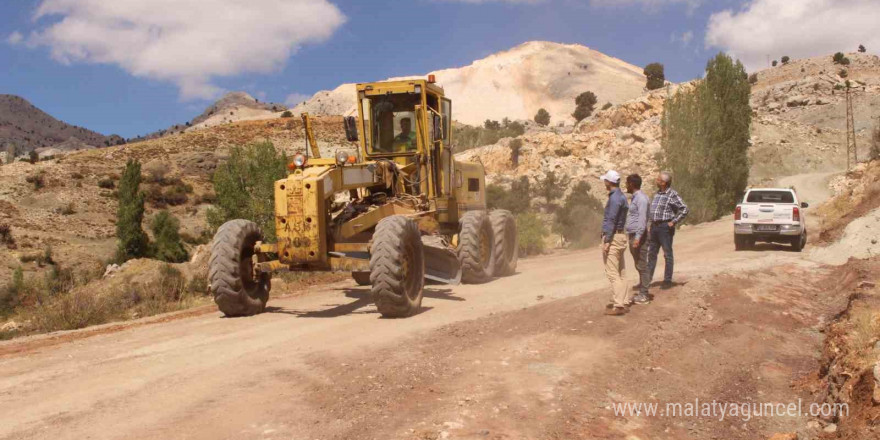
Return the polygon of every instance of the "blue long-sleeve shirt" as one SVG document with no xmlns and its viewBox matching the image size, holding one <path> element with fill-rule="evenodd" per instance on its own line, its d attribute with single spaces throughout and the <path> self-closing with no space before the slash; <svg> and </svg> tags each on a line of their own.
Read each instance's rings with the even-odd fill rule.
<svg viewBox="0 0 880 440">
<path fill-rule="evenodd" d="M 608 202 L 606 203 L 602 227 L 603 241 L 608 244 L 613 240 L 614 234 L 617 230 L 624 230 L 628 211 L 627 200 L 620 188 L 615 188 L 610 192 Z"/>
</svg>

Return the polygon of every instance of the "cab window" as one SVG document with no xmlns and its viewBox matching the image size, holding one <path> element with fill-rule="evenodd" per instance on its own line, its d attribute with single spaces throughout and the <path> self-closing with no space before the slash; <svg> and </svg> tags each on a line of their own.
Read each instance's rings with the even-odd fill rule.
<svg viewBox="0 0 880 440">
<path fill-rule="evenodd" d="M 420 99 L 419 95 L 402 94 L 370 98 L 370 122 L 372 123 L 370 153 L 383 154 L 408 153 L 417 151 L 416 121 L 415 108 Z"/>
</svg>

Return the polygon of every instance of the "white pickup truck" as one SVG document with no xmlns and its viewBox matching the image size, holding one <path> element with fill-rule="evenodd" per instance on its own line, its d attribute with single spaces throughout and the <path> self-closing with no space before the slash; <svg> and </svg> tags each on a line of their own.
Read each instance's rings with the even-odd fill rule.
<svg viewBox="0 0 880 440">
<path fill-rule="evenodd" d="M 754 188 L 747 191 L 741 204 L 736 206 L 734 218 L 734 239 L 736 250 L 742 250 L 750 248 L 757 242 L 780 243 L 791 244 L 793 249 L 799 253 L 805 246 L 807 241 L 807 233 L 804 209 L 809 207 L 808 203 L 800 203 L 796 193 L 793 189 L 767 188 Z"/>
</svg>

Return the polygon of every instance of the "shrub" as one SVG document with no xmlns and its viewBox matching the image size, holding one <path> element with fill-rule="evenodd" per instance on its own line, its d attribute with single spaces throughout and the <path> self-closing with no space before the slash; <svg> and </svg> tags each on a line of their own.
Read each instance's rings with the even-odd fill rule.
<svg viewBox="0 0 880 440">
<path fill-rule="evenodd" d="M 98 181 L 98 186 L 103 189 L 114 189 L 115 187 L 115 181 L 110 178 L 105 178 Z"/>
<path fill-rule="evenodd" d="M 141 174 L 141 164 L 136 160 L 129 158 L 120 181 L 118 193 L 119 203 L 117 213 L 116 235 L 118 240 L 118 247 L 116 257 L 117 262 L 121 263 L 134 258 L 141 258 L 147 256 L 149 251 L 149 240 L 142 228 L 142 223 L 144 215 L 144 203 L 145 197 L 139 188 L 142 179 Z"/>
<path fill-rule="evenodd" d="M 41 172 L 35 173 L 37 174 L 30 175 L 25 178 L 26 182 L 32 184 L 35 191 L 42 189 L 45 185 L 44 174 Z"/>
<path fill-rule="evenodd" d="M 74 173 L 71 173 L 70 177 L 73 179 L 79 180 L 84 178 L 84 177 L 81 173 L 77 172 L 72 172 Z"/>
<path fill-rule="evenodd" d="M 781 59 L 782 64 L 785 65 L 789 63 L 790 61 L 790 57 L 788 56 L 783 56 Z"/>
<path fill-rule="evenodd" d="M 12 234 L 12 227 L 8 224 L 4 223 L 0 223 L 0 242 L 1 242 L 7 245 L 11 244 L 15 242 L 14 238 Z"/>
<path fill-rule="evenodd" d="M 844 78 L 848 77 L 848 73 L 847 69 L 841 69 L 838 73 L 839 77 Z"/>
<path fill-rule="evenodd" d="M 688 222 L 697 223 L 713 220 L 731 211 L 747 186 L 749 174 L 749 160 L 748 155 L 751 117 L 750 98 L 750 87 L 743 65 L 724 54 L 719 54 L 707 64 L 706 75 L 692 90 L 680 91 L 666 102 L 662 122 L 662 144 L 664 156 L 663 164 L 675 174 L 674 185 L 692 210 Z"/>
<path fill-rule="evenodd" d="M 777 60 L 773 60 L 772 63 L 772 67 L 776 67 L 778 65 L 778 61 Z"/>
<path fill-rule="evenodd" d="M 842 52 L 838 52 L 834 54 L 832 58 L 834 63 L 839 64 L 840 64 L 845 57 L 845 56 Z"/>
<path fill-rule="evenodd" d="M 612 103 L 608 102 L 607 103 L 603 105 L 602 110 L 606 110 L 612 107 L 613 106 Z"/>
<path fill-rule="evenodd" d="M 749 75 L 748 79 L 750 84 L 756 84 L 758 81 L 758 77 L 757 73 L 752 73 L 754 74 Z"/>
<path fill-rule="evenodd" d="M 488 120 L 481 126 L 475 127 L 457 123 L 453 124 L 453 136 L 456 141 L 456 152 L 466 151 L 466 150 L 486 145 L 491 145 L 497 143 L 500 139 L 509 137 L 514 138 L 521 136 L 525 133 L 525 128 L 523 124 L 505 118 L 502 122 Z"/>
<path fill-rule="evenodd" d="M 151 183 L 164 184 L 166 180 L 166 177 L 170 171 L 170 165 L 164 162 L 153 161 L 148 164 L 143 168 L 147 177 L 143 180 L 147 183 Z"/>
<path fill-rule="evenodd" d="M 29 152 L 28 157 L 28 162 L 32 164 L 34 164 L 39 161 L 39 156 L 37 152 L 33 150 Z"/>
<path fill-rule="evenodd" d="M 25 286 L 24 276 L 22 267 L 19 266 L 14 270 L 10 281 L 0 292 L 0 316 L 8 316 L 14 312 L 21 302 L 21 296 L 24 294 Z"/>
<path fill-rule="evenodd" d="M 572 116 L 579 122 L 591 115 L 597 102 L 597 96 L 592 92 L 586 91 L 575 98 L 576 108 Z"/>
<path fill-rule="evenodd" d="M 62 206 L 55 208 L 55 212 L 58 214 L 68 216 L 66 215 L 71 215 L 76 213 L 76 211 L 75 206 L 73 202 L 70 202 Z"/>
<path fill-rule="evenodd" d="M 511 188 L 508 190 L 501 186 L 492 184 L 487 186 L 487 205 L 489 209 L 506 209 L 516 214 L 528 211 L 530 208 L 531 193 L 529 181 L 527 177 L 523 176 L 511 184 Z"/>
<path fill-rule="evenodd" d="M 860 44 L 858 48 L 858 52 L 862 53 L 866 52 L 866 50 L 865 46 Z"/>
<path fill-rule="evenodd" d="M 646 88 L 649 90 L 655 90 L 661 88 L 665 85 L 665 73 L 663 64 L 659 63 L 651 63 L 645 67 L 643 73 L 647 77 Z"/>
<path fill-rule="evenodd" d="M 520 255 L 526 256 L 539 254 L 543 253 L 545 246 L 544 239 L 548 236 L 548 232 L 542 220 L 533 212 L 519 214 L 516 218 L 518 237 Z"/>
<path fill-rule="evenodd" d="M 518 167 L 518 163 L 523 143 L 521 139 L 517 138 L 511 141 L 509 146 L 511 150 L 511 163 L 514 168 Z"/>
<path fill-rule="evenodd" d="M 840 64 L 845 65 L 849 65 L 850 63 L 850 59 L 848 57 L 844 57 Z"/>
<path fill-rule="evenodd" d="M 535 122 L 542 126 L 546 126 L 550 124 L 551 118 L 549 113 L 546 109 L 542 108 L 538 110 L 538 111 L 534 117 Z"/>
<path fill-rule="evenodd" d="M 247 219 L 255 222 L 262 229 L 266 242 L 275 241 L 274 208 L 274 182 L 287 176 L 287 156 L 282 152 L 277 152 L 272 142 L 264 142 L 245 147 L 234 147 L 230 149 L 230 156 L 227 162 L 219 166 L 213 176 L 214 191 L 217 197 L 216 208 L 209 209 L 207 217 L 210 227 L 215 230 L 227 221 L 234 219 Z"/>
<path fill-rule="evenodd" d="M 292 112 L 288 110 L 286 110 L 281 114 L 281 118 L 292 118 L 293 116 Z"/>
<path fill-rule="evenodd" d="M 601 239 L 601 232 L 604 209 L 602 202 L 595 198 L 590 192 L 591 188 L 587 182 L 582 181 L 577 184 L 566 198 L 564 204 L 556 213 L 554 224 L 554 231 L 562 235 L 565 240 L 572 243 L 576 248 L 584 248 L 598 243 Z"/>
<path fill-rule="evenodd" d="M 151 222 L 150 226 L 154 239 L 152 253 L 153 257 L 162 261 L 176 263 L 184 262 L 188 259 L 188 255 L 182 244 L 179 232 L 180 225 L 179 220 L 172 215 L 167 210 L 162 210 L 155 215 Z"/>
</svg>

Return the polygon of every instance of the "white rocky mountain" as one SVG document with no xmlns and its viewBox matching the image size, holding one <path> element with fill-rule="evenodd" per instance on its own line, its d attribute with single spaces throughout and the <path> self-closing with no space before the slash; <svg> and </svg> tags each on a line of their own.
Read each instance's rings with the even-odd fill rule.
<svg viewBox="0 0 880 440">
<path fill-rule="evenodd" d="M 581 45 L 534 41 L 526 43 L 477 61 L 468 66 L 431 72 L 453 101 L 454 120 L 471 125 L 479 125 L 487 119 L 500 120 L 506 117 L 515 120 L 530 120 L 540 108 L 548 109 L 553 126 L 562 121 L 571 126 L 575 120 L 569 115 L 573 112 L 575 96 L 589 90 L 597 95 L 600 106 L 607 102 L 618 104 L 634 99 L 643 93 L 646 81 L 641 68 Z M 317 115 L 348 115 L 355 111 L 355 84 L 344 84 L 331 91 L 322 91 L 292 109 L 295 114 L 306 112 Z M 374 79 L 364 78 L 365 82 Z"/>
</svg>

